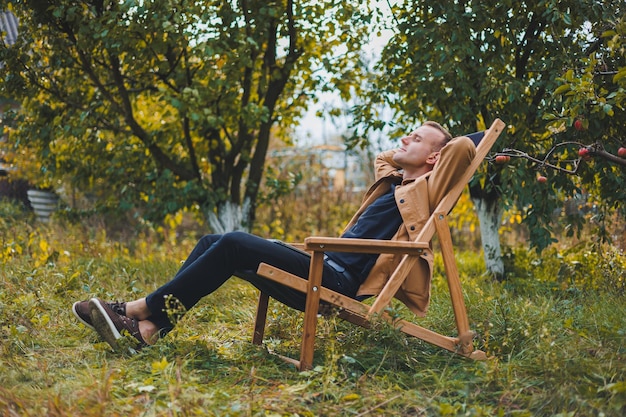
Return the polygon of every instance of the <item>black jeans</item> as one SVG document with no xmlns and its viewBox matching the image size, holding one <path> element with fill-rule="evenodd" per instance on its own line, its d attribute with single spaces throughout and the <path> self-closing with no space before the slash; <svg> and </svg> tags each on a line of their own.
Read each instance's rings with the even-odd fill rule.
<svg viewBox="0 0 626 417">
<path fill-rule="evenodd" d="M 305 294 L 255 274 L 259 264 L 263 262 L 302 277 L 308 276 L 310 261 L 310 257 L 292 248 L 243 232 L 231 232 L 223 235 L 207 235 L 201 238 L 174 278 L 147 296 L 146 300 L 152 316 L 148 319 L 167 332 L 172 326 L 166 312 L 166 299 L 171 296 L 181 302 L 187 311 L 194 306 L 200 299 L 216 290 L 232 276 L 238 276 L 250 282 L 257 288 L 290 307 L 303 311 L 306 298 Z M 348 296 L 355 297 L 360 283 L 332 267 L 328 262 L 324 262 L 322 281 L 323 286 Z"/>
</svg>

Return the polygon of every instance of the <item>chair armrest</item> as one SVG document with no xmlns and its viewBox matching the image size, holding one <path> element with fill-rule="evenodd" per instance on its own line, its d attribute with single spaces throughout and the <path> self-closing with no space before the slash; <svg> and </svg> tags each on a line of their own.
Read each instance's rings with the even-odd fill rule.
<svg viewBox="0 0 626 417">
<path fill-rule="evenodd" d="M 369 239 L 343 238 L 321 237 L 309 237 L 305 239 L 304 246 L 306 251 L 315 252 L 324 252 L 328 251 L 343 252 L 372 253 L 384 253 L 399 254 L 420 255 L 424 249 L 429 249 L 429 242 L 412 242 Z"/>
</svg>

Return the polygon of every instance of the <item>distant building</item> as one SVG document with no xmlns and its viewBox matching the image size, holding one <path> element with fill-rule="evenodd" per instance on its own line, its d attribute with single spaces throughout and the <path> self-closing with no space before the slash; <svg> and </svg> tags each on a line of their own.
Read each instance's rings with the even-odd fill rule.
<svg viewBox="0 0 626 417">
<path fill-rule="evenodd" d="M 10 46 L 16 42 L 18 34 L 18 21 L 12 12 L 8 11 L 0 12 L 0 30 L 2 33 L 2 38 L 5 44 Z"/>
<path fill-rule="evenodd" d="M 270 153 L 270 157 L 275 161 L 275 168 L 283 172 L 299 172 L 303 174 L 305 183 L 318 182 L 326 185 L 329 189 L 356 192 L 365 190 L 372 179 L 370 159 L 365 151 L 346 150 L 344 146 L 334 145 L 318 145 L 310 147 L 298 147 L 276 150 Z"/>
</svg>

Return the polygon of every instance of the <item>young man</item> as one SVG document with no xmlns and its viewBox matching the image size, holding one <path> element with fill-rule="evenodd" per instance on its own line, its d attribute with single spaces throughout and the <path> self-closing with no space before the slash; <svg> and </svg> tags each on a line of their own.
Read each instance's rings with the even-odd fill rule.
<svg viewBox="0 0 626 417">
<path fill-rule="evenodd" d="M 97 298 L 74 303 L 72 311 L 81 322 L 97 331 L 114 349 L 118 349 L 118 340 L 126 331 L 136 339 L 139 348 L 152 344 L 174 326 L 167 313 L 173 309 L 168 303 L 173 300 L 183 305 L 185 311 L 193 307 L 200 299 L 216 290 L 232 276 L 239 276 L 286 305 L 303 311 L 306 295 L 255 274 L 259 263 L 264 262 L 299 276 L 306 277 L 309 269 L 310 256 L 293 248 L 243 232 L 232 232 L 221 235 L 209 235 L 202 237 L 174 278 L 144 298 L 124 303 L 105 302 Z M 399 148 L 379 154 L 375 164 L 376 181 L 365 195 L 363 203 L 346 228 L 341 237 L 397 240 L 414 240 L 439 201 L 457 181 L 475 156 L 474 143 L 467 137 L 452 138 L 449 133 L 436 122 L 427 122 L 403 138 Z M 328 252 L 325 257 L 322 284 L 328 288 L 354 298 L 363 298 L 378 294 L 402 257 L 397 255 Z M 420 262 L 413 268 L 396 296 L 418 315 L 424 315 L 428 306 L 433 255 L 431 251 L 425 251 Z"/>
</svg>

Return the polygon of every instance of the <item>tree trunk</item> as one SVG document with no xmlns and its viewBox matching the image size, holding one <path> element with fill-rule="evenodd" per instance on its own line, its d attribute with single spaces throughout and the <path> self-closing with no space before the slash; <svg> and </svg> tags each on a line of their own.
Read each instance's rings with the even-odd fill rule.
<svg viewBox="0 0 626 417">
<path fill-rule="evenodd" d="M 241 206 L 231 201 L 226 201 L 219 204 L 217 210 L 214 212 L 212 211 L 207 214 L 207 219 L 211 229 L 212 233 L 219 234 L 223 234 L 234 230 L 250 231 L 250 226 L 247 221 L 250 215 L 250 211 L 252 206 L 247 198 Z"/>
<path fill-rule="evenodd" d="M 482 198 L 472 198 L 478 216 L 484 254 L 486 269 L 492 276 L 498 280 L 504 279 L 504 264 L 502 258 L 501 246 L 499 236 L 499 229 L 503 214 L 503 210 L 497 201 L 490 200 Z"/>
</svg>

